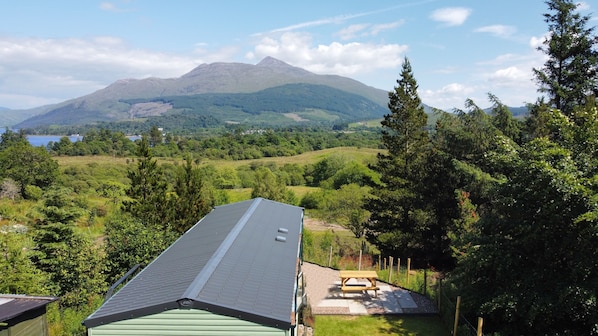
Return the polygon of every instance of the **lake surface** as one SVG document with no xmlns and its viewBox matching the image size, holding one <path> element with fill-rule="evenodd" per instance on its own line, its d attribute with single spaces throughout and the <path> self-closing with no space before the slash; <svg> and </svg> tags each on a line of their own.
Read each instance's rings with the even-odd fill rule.
<svg viewBox="0 0 598 336">
<path fill-rule="evenodd" d="M 27 135 L 27 139 L 32 145 L 36 147 L 41 146 L 47 146 L 51 141 L 54 142 L 59 142 L 62 137 L 64 137 L 65 136 L 51 135 Z M 68 136 L 69 140 L 72 142 L 81 141 L 83 138 L 83 136 Z"/>
<path fill-rule="evenodd" d="M 26 135 L 28 140 L 34 147 L 42 146 L 46 147 L 50 142 L 59 142 L 64 135 Z M 81 141 L 84 137 L 81 135 L 72 135 L 68 137 L 71 142 Z M 135 135 L 133 136 L 126 136 L 132 141 L 136 140 L 141 139 L 141 136 Z M 0 129 L 0 134 L 4 133 L 6 129 Z M 18 132 L 17 130 L 13 130 L 13 132 Z"/>
</svg>

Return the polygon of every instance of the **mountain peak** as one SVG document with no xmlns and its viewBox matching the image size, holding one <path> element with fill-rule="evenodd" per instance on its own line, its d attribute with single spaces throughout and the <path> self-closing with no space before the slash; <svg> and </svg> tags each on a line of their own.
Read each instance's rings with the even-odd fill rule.
<svg viewBox="0 0 598 336">
<path fill-rule="evenodd" d="M 268 56 L 266 56 L 263 60 L 258 63 L 257 66 L 268 67 L 292 67 L 292 66 L 282 61 L 272 57 Z"/>
</svg>

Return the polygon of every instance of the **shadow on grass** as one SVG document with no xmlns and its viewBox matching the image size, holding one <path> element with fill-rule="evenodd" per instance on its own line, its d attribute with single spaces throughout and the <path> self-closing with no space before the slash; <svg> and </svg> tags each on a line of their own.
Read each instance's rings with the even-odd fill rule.
<svg viewBox="0 0 598 336">
<path fill-rule="evenodd" d="M 380 335 L 430 336 L 449 336 L 450 334 L 447 328 L 439 317 L 435 316 L 415 316 L 379 315 L 377 316 L 316 316 L 315 333 L 319 335 L 336 336 Z"/>
</svg>

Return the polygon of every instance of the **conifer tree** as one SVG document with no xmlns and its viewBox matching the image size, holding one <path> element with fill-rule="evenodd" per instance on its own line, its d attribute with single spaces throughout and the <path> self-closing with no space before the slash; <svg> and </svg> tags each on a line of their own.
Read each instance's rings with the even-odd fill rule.
<svg viewBox="0 0 598 336">
<path fill-rule="evenodd" d="M 594 34 L 594 27 L 588 28 L 589 16 L 582 16 L 577 10 L 577 4 L 571 0 L 547 0 L 549 12 L 544 14 L 545 20 L 548 24 L 549 36 L 538 49 L 546 54 L 548 58 L 542 69 L 534 69 L 534 73 L 539 86 L 539 91 L 547 93 L 550 104 L 567 115 L 571 115 L 574 107 L 585 103 L 587 95 L 596 94 L 598 55 L 596 48 L 597 38 Z"/>
<path fill-rule="evenodd" d="M 153 157 L 148 139 L 144 136 L 138 146 L 137 153 L 139 157 L 137 166 L 133 169 L 129 170 L 128 174 L 131 184 L 125 194 L 130 198 L 123 202 L 123 210 L 142 221 L 146 226 L 164 229 L 168 227 L 170 223 L 171 214 L 167 202 L 167 184 L 164 175 L 157 162 Z"/>
<path fill-rule="evenodd" d="M 380 249 L 383 254 L 408 256 L 421 261 L 430 259 L 430 228 L 437 223 L 434 212 L 426 202 L 421 192 L 426 173 L 425 164 L 429 150 L 430 139 L 426 130 L 427 117 L 417 92 L 418 86 L 413 74 L 409 60 L 405 58 L 400 77 L 393 91 L 389 92 L 389 114 L 385 115 L 382 124 L 382 143 L 389 153 L 378 155 L 376 164 L 371 168 L 380 173 L 382 186 L 372 189 L 372 198 L 365 201 L 365 208 L 372 214 L 366 225 L 366 238 Z"/>
</svg>

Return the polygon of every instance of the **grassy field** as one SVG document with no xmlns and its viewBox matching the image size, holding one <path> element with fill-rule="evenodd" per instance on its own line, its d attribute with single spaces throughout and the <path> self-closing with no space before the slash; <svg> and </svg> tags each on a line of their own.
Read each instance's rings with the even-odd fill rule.
<svg viewBox="0 0 598 336">
<path fill-rule="evenodd" d="M 380 315 L 378 316 L 316 316 L 314 329 L 316 335 L 337 336 L 359 336 L 366 335 L 370 336 L 387 335 L 422 336 L 450 336 L 448 329 L 438 317 L 410 317 L 386 315 Z"/>
<path fill-rule="evenodd" d="M 258 159 L 246 160 L 202 160 L 200 164 L 213 164 L 219 167 L 230 167 L 235 168 L 256 162 L 267 163 L 272 162 L 277 165 L 292 164 L 296 164 L 303 165 L 317 162 L 327 157 L 332 154 L 339 155 L 344 155 L 356 161 L 365 162 L 373 160 L 380 149 L 349 147 L 339 147 L 337 148 L 332 148 L 316 151 L 307 152 L 296 156 L 276 157 L 267 157 Z M 123 158 L 108 156 L 62 156 L 53 158 L 58 162 L 60 166 L 70 166 L 87 165 L 91 163 L 121 165 L 126 165 L 134 160 L 133 158 Z M 157 158 L 160 163 L 167 163 L 182 162 L 182 158 Z"/>
</svg>

